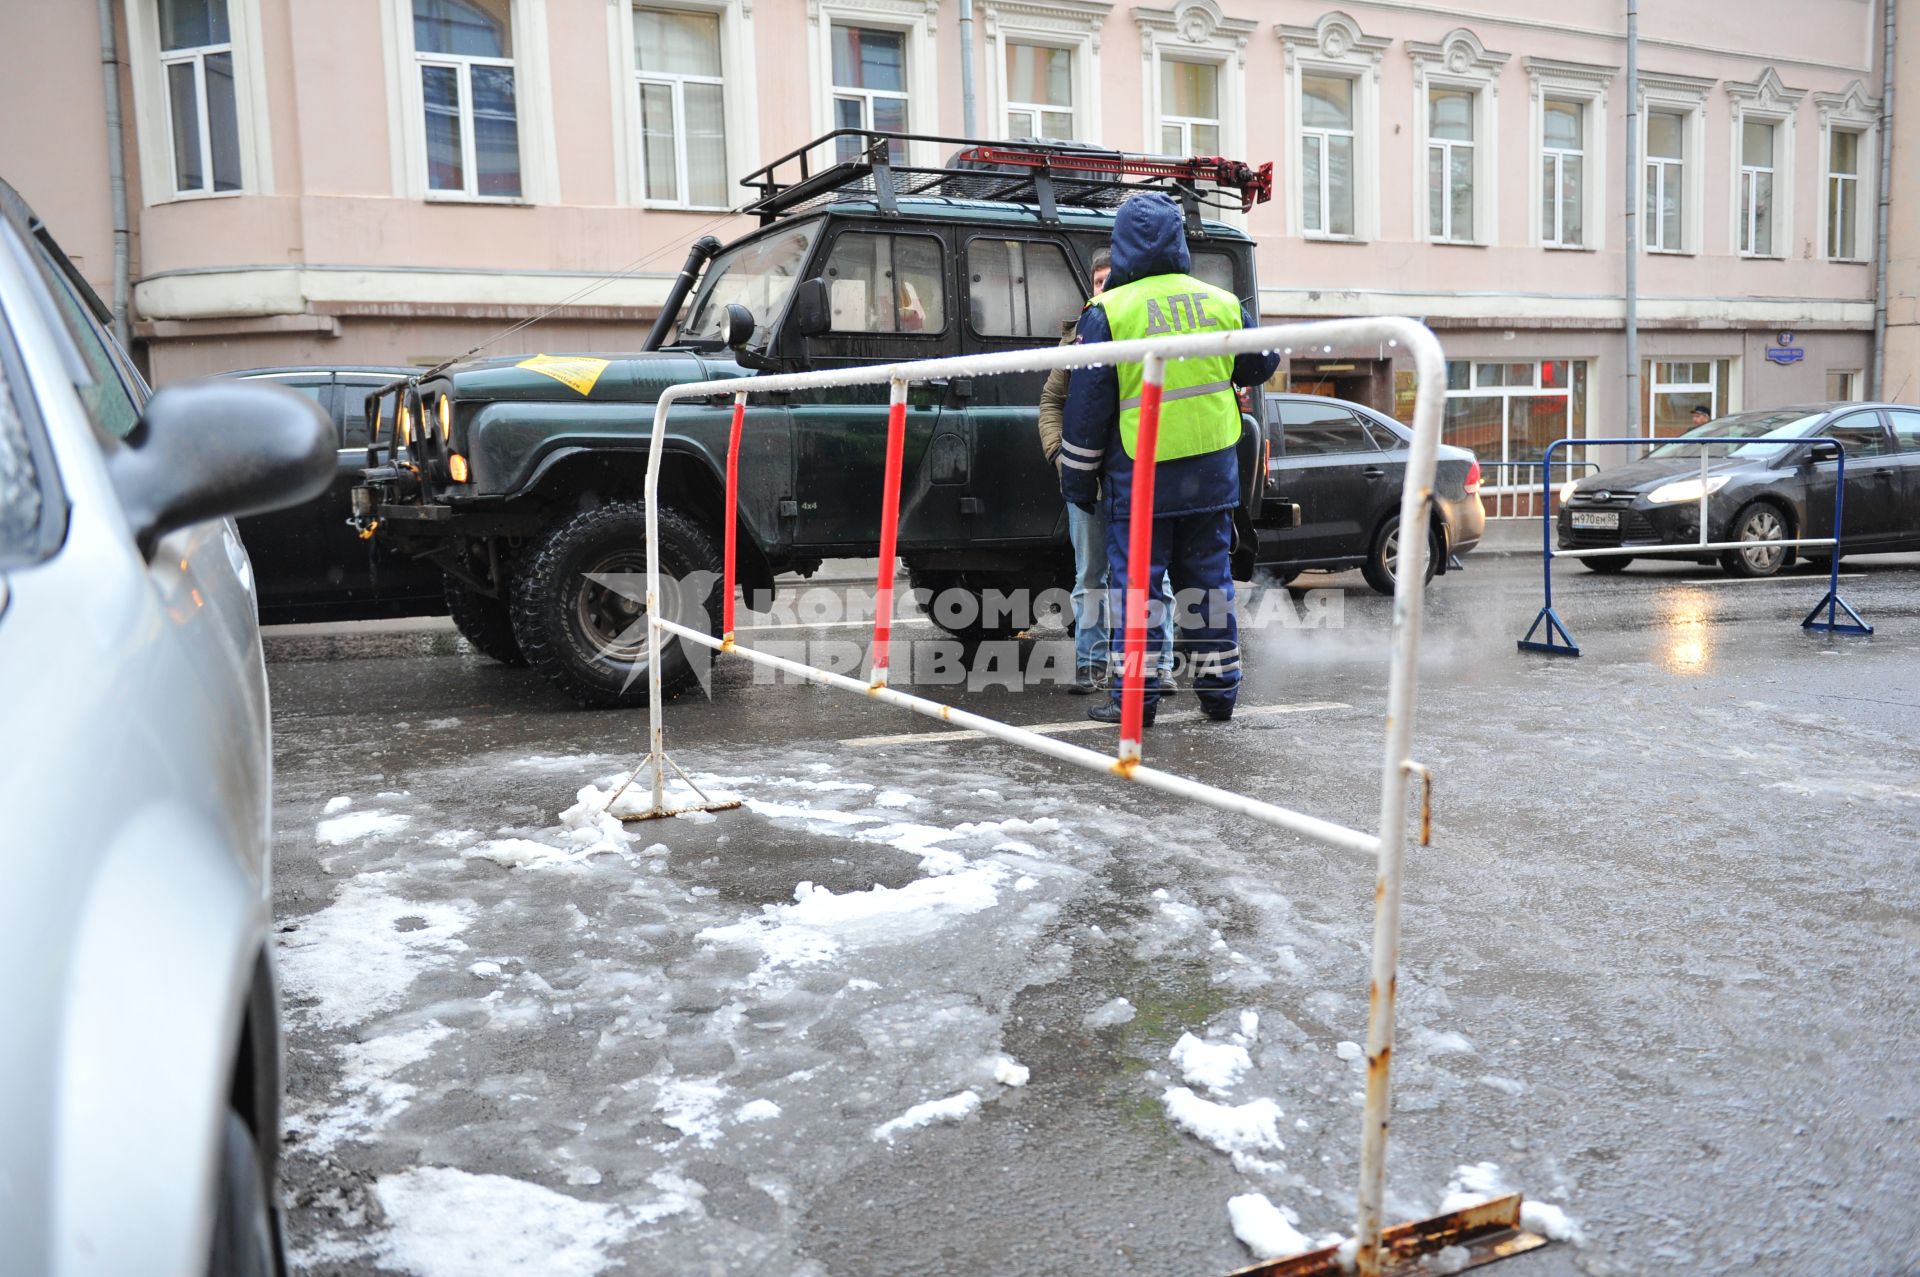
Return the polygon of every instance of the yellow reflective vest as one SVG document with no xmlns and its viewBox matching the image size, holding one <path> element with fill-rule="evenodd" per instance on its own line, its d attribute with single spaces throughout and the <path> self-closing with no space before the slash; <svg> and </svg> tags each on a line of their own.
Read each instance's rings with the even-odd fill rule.
<svg viewBox="0 0 1920 1277">
<path fill-rule="evenodd" d="M 1122 341 L 1155 336 L 1238 331 L 1242 326 L 1241 303 L 1232 293 L 1186 274 L 1164 274 L 1147 277 L 1106 291 L 1088 303 L 1105 311 L 1112 340 Z M 1222 355 L 1177 360 L 1166 364 L 1155 461 L 1165 462 L 1235 447 L 1241 431 L 1240 409 L 1232 388 L 1233 355 Z M 1135 456 L 1144 368 L 1141 362 L 1116 365 L 1119 398 L 1119 428 L 1127 457 Z"/>
</svg>

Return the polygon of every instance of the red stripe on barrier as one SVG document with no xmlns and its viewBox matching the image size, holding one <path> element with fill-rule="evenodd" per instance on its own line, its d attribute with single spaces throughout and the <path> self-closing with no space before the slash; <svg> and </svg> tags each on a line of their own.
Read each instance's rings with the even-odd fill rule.
<svg viewBox="0 0 1920 1277">
<path fill-rule="evenodd" d="M 887 681 L 896 558 L 897 531 L 906 410 L 904 381 L 893 381 L 891 390 L 882 505 L 871 682 L 883 686 Z"/>
<path fill-rule="evenodd" d="M 1133 757 L 1139 756 L 1144 716 L 1144 691 L 1148 590 L 1150 582 L 1154 475 L 1162 391 L 1162 369 L 1157 359 L 1148 359 L 1145 366 L 1135 447 L 1127 585 L 1125 596 L 1125 636 L 1120 743 L 1123 757 L 1131 745 Z"/>
<path fill-rule="evenodd" d="M 737 489 L 740 443 L 744 419 L 745 393 L 735 395 L 726 465 L 724 533 L 722 637 L 732 640 L 735 628 L 736 545 L 737 539 Z"/>
</svg>

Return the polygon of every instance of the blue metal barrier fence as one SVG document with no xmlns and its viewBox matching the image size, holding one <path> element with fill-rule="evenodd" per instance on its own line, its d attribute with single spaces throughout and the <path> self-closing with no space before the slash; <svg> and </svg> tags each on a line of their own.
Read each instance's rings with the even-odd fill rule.
<svg viewBox="0 0 1920 1277">
<path fill-rule="evenodd" d="M 1663 439 L 1640 437 L 1583 438 L 1570 436 L 1549 443 L 1541 460 L 1541 499 L 1543 605 L 1526 634 L 1517 644 L 1519 650 L 1577 658 L 1581 651 L 1554 608 L 1552 597 L 1552 564 L 1554 559 L 1614 556 L 1639 557 L 1693 551 L 1743 551 L 1769 546 L 1830 546 L 1828 591 L 1801 623 L 1803 629 L 1837 634 L 1872 635 L 1873 629 L 1838 593 L 1839 546 L 1841 541 L 1846 458 L 1844 445 L 1835 439 L 1790 440 L 1691 436 Z M 1553 544 L 1554 519 L 1551 478 L 1554 451 L 1564 446 L 1611 445 L 1664 446 L 1674 444 L 1701 445 L 1699 541 L 1688 543 L 1640 543 L 1557 551 Z M 1711 444 L 1758 444 L 1792 447 L 1817 445 L 1831 446 L 1837 459 L 1831 537 L 1721 542 L 1709 541 L 1707 510 L 1711 487 L 1707 484 Z M 1851 623 L 1838 620 L 1843 609 Z M 1534 638 L 1545 627 L 1543 639 Z M 1826 620 L 1817 620 L 1824 608 Z"/>
</svg>

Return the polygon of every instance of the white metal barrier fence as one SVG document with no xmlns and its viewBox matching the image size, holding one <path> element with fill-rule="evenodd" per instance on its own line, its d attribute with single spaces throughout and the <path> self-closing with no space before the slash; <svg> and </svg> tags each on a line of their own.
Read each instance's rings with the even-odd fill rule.
<svg viewBox="0 0 1920 1277">
<path fill-rule="evenodd" d="M 672 386 L 663 391 L 656 407 L 646 480 L 648 671 L 652 802 L 647 817 L 673 814 L 666 801 L 667 756 L 664 737 L 661 642 L 671 636 L 981 733 L 1050 757 L 1265 823 L 1329 846 L 1376 856 L 1376 897 L 1355 1261 L 1363 1274 L 1378 1273 L 1383 1256 L 1472 1241 L 1476 1220 L 1452 1229 L 1426 1221 L 1389 1230 L 1383 1246 L 1381 1223 L 1403 871 L 1411 780 L 1428 774 L 1409 754 L 1414 716 L 1427 537 L 1401 537 L 1377 832 L 1369 833 L 1147 766 L 1140 762 L 1147 598 L 1146 540 L 1151 524 L 1153 465 L 1165 364 L 1183 358 L 1276 351 L 1293 345 L 1366 345 L 1396 339 L 1415 362 L 1417 383 L 1414 431 L 1400 511 L 1403 528 L 1428 522 L 1445 389 L 1445 365 L 1440 345 L 1428 328 L 1407 318 L 1369 318 L 1267 327 L 1232 332 L 1046 348 L 794 374 L 765 375 Z M 1144 380 L 1136 452 L 1120 742 L 1116 755 L 1105 754 L 888 687 L 887 651 L 892 619 L 896 528 L 907 386 L 912 382 L 1128 363 L 1143 364 Z M 892 389 L 871 676 L 866 682 L 739 645 L 732 632 L 735 473 L 744 403 L 749 395 L 884 383 Z M 662 616 L 658 527 L 658 486 L 667 418 L 676 401 L 733 394 L 735 407 L 728 468 L 723 632 L 719 638 Z M 1332 1250 L 1301 1259 L 1335 1261 Z M 1510 1211 L 1517 1226 L 1519 1201 L 1513 1197 Z M 1310 1265 L 1286 1271 L 1335 1271 Z"/>
</svg>

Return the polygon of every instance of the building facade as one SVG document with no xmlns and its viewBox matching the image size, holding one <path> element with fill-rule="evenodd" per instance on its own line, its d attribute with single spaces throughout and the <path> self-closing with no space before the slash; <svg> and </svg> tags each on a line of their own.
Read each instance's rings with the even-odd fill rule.
<svg viewBox="0 0 1920 1277">
<path fill-rule="evenodd" d="M 1518 0 L 1480 0 L 1469 10 L 1425 0 L 1162 0 L 1166 7 L 1087 0 L 974 0 L 978 134 L 1075 138 L 1132 151 L 1229 155 L 1276 165 L 1275 198 L 1243 219 L 1260 246 L 1261 310 L 1268 319 L 1409 313 L 1437 329 L 1450 354 L 1449 436 L 1515 469 L 1564 433 L 1619 434 L 1627 424 L 1623 290 L 1628 205 L 1638 212 L 1642 421 L 1672 431 L 1689 411 L 1866 394 L 1871 368 L 1879 160 L 1881 0 L 1719 0 L 1643 6 L 1634 167 L 1629 178 L 1624 26 L 1617 0 L 1566 0 L 1550 13 Z M 964 130 L 958 0 L 110 0 L 127 193 L 125 267 L 131 328 L 155 382 L 261 364 L 433 363 L 489 340 L 497 353 L 634 348 L 694 237 L 745 232 L 739 176 L 841 124 L 956 135 Z M 117 273 L 101 31 L 94 4 L 0 0 L 0 170 L 45 217 L 105 297 Z M 1411 370 L 1381 349 L 1294 352 L 1286 382 L 1406 412 Z M 1888 395 L 1920 398 L 1900 374 L 1920 351 L 1913 244 L 1890 258 Z M 1911 153 L 1893 184 L 1920 182 Z"/>
</svg>

